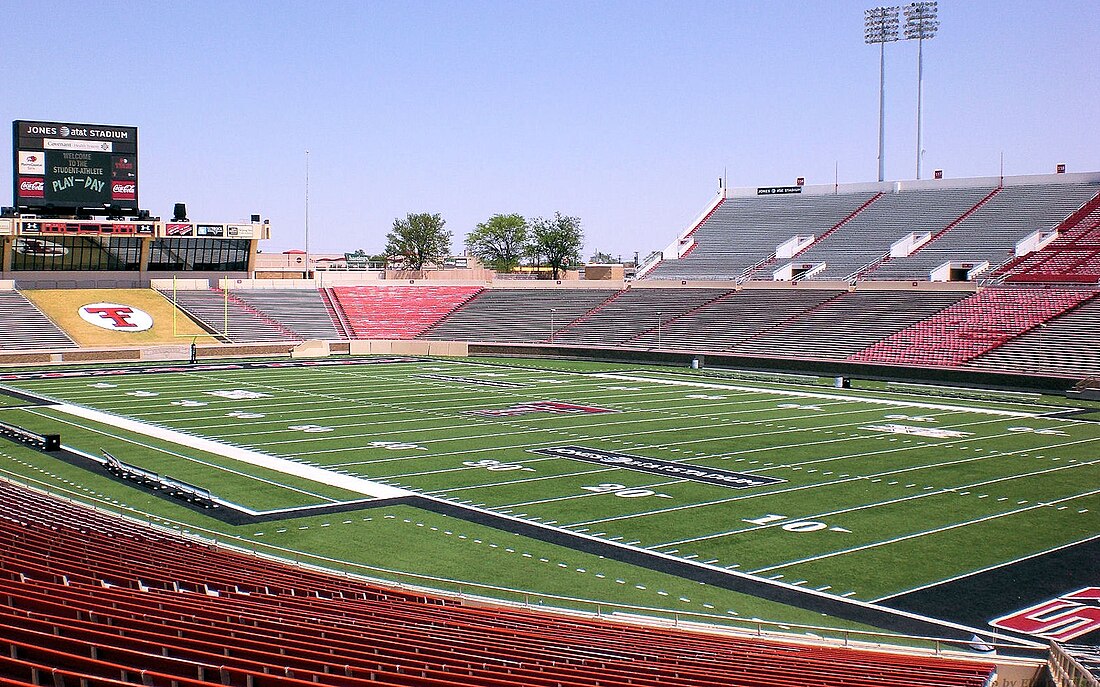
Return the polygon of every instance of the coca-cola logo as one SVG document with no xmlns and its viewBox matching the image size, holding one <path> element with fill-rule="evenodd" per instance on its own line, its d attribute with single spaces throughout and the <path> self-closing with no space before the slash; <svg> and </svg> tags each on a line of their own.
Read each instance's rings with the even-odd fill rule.
<svg viewBox="0 0 1100 687">
<path fill-rule="evenodd" d="M 112 184 L 111 196 L 113 200 L 134 200 L 136 196 L 136 184 L 132 182 L 116 182 Z"/>
<path fill-rule="evenodd" d="M 19 196 L 29 198 L 44 198 L 44 180 L 40 178 L 20 178 L 19 183 Z"/>
</svg>

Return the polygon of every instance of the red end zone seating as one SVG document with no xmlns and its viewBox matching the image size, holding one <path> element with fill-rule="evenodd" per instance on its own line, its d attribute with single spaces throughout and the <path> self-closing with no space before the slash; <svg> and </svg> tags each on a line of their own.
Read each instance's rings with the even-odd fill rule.
<svg viewBox="0 0 1100 687">
<path fill-rule="evenodd" d="M 456 286 L 356 286 L 352 287 L 336 287 L 330 290 L 345 315 L 352 330 L 353 338 L 366 339 L 412 339 L 473 298 L 482 291 L 482 287 Z"/>
<path fill-rule="evenodd" d="M 976 662 L 779 642 L 620 624 L 513 609 L 472 607 L 260 559 L 191 540 L 0 482 L 0 534 L 7 543 L 0 557 L 0 684 L 73 685 L 248 685 L 252 687 L 321 685 L 534 686 L 542 687 L 742 685 L 746 687 L 981 687 L 992 676 L 993 666 Z"/>
<path fill-rule="evenodd" d="M 944 366 L 959 365 L 993 349 L 1048 320 L 1069 310 L 1094 297 L 1097 292 L 1089 290 L 988 288 L 945 309 L 850 356 L 848 360 L 902 364 Z"/>
<path fill-rule="evenodd" d="M 1100 194 L 1058 228 L 1060 236 L 1041 250 L 1018 259 L 999 272 L 1010 282 L 1032 283 L 1041 282 L 1070 282 L 1094 284 L 1100 282 Z"/>
</svg>

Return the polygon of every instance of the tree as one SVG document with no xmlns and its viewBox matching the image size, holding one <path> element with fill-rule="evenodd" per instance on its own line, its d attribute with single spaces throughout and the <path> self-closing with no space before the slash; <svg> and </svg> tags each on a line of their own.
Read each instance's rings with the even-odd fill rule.
<svg viewBox="0 0 1100 687">
<path fill-rule="evenodd" d="M 530 222 L 530 238 L 528 253 L 533 259 L 550 267 L 553 279 L 559 279 L 563 270 L 574 263 L 579 262 L 584 240 L 579 218 L 562 215 L 556 211 L 554 219 L 536 218 Z"/>
<path fill-rule="evenodd" d="M 618 262 L 609 254 L 598 251 L 588 259 L 590 263 L 601 264 L 609 264 Z"/>
<path fill-rule="evenodd" d="M 394 220 L 392 231 L 387 234 L 384 252 L 389 258 L 403 257 L 405 269 L 420 271 L 429 263 L 441 264 L 450 252 L 452 233 L 444 228 L 445 222 L 439 214 L 424 213 L 416 214 L 409 213 L 405 219 L 398 218 Z"/>
<path fill-rule="evenodd" d="M 526 221 L 520 214 L 511 214 L 505 215 L 495 214 L 485 222 L 477 224 L 475 229 L 468 234 L 465 240 L 465 244 L 470 254 L 476 257 L 492 269 L 499 272 L 510 272 L 516 269 L 526 252 L 528 240 L 528 226 Z"/>
</svg>

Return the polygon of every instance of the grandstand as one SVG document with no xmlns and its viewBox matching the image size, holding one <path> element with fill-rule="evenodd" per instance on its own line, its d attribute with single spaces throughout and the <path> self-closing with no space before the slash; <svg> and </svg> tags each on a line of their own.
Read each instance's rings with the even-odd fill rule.
<svg viewBox="0 0 1100 687">
<path fill-rule="evenodd" d="M 1064 221 L 1058 228 L 1058 236 L 1040 250 L 1020 257 L 1001 268 L 994 276 L 1006 281 L 1025 283 L 1064 282 L 1097 283 L 1100 279 L 1100 193 L 1097 196 Z"/>
<path fill-rule="evenodd" d="M 934 235 L 944 230 L 964 216 L 993 193 L 995 189 L 980 187 L 906 191 L 883 195 L 838 231 L 817 241 L 795 257 L 798 261 L 812 264 L 805 277 L 817 280 L 850 280 L 890 254 L 892 245 L 909 234 L 926 232 Z"/>
<path fill-rule="evenodd" d="M 662 252 L 660 262 L 641 271 L 647 279 L 851 280 L 856 279 L 942 281 L 969 280 L 989 274 L 1015 257 L 1042 248 L 1062 222 L 1100 194 L 1100 174 L 1080 174 L 805 187 L 799 194 L 755 197 L 755 189 L 724 189 L 709 211 Z"/>
<path fill-rule="evenodd" d="M 755 198 L 726 198 L 696 227 L 680 240 L 684 252 L 677 261 L 663 261 L 648 277 L 652 279 L 709 280 L 733 280 L 769 264 L 774 264 L 780 247 L 793 241 L 796 246 L 798 237 L 819 238 L 833 231 L 877 195 L 866 192 L 831 196 L 812 196 L 792 195 Z"/>
<path fill-rule="evenodd" d="M 59 328 L 18 291 L 12 290 L 0 290 L 0 350 L 55 349 L 73 348 L 77 345 Z"/>
<path fill-rule="evenodd" d="M 867 674 L 889 684 L 937 687 L 985 687 L 995 675 L 992 663 L 777 642 L 727 635 L 697 633 L 500 608 L 483 608 L 270 562 L 111 517 L 0 481 L 0 528 L 11 545 L 0 552 L 0 675 L 24 684 L 119 684 L 139 675 L 143 684 L 297 685 L 302 684 L 517 685 L 759 685 L 764 678 L 772 685 L 865 685 Z"/>
<path fill-rule="evenodd" d="M 181 374 L 169 382 L 79 380 L 73 388 L 0 396 L 10 417 L 26 403 L 26 421 L 41 429 L 61 425 L 89 462 L 98 446 L 117 440 L 139 460 L 181 435 L 163 472 L 189 481 L 212 469 L 223 486 L 249 480 L 239 513 L 273 525 L 212 528 L 213 536 L 299 559 L 294 531 L 337 525 L 277 521 L 297 509 L 362 515 L 363 495 L 334 486 L 375 471 L 376 485 L 439 496 L 440 520 L 403 523 L 457 540 L 477 537 L 446 529 L 452 504 L 480 510 L 472 522 L 490 528 L 493 516 L 534 529 L 554 526 L 562 502 L 578 509 L 572 525 L 537 542 L 561 547 L 567 534 L 705 568 L 716 560 L 677 547 L 771 518 L 810 531 L 864 535 L 824 520 L 849 509 L 798 500 L 809 480 L 833 470 L 796 465 L 776 494 L 795 489 L 800 496 L 698 536 L 679 520 L 639 526 L 639 532 L 684 528 L 650 549 L 603 523 L 620 520 L 634 498 L 678 499 L 683 481 L 622 468 L 636 449 L 656 463 L 714 458 L 754 476 L 777 468 L 740 453 L 780 448 L 794 456 L 863 441 L 855 460 L 894 462 L 908 450 L 971 451 L 987 423 L 1004 422 L 1050 453 L 1092 441 L 1092 436 L 1038 442 L 1087 425 L 1046 426 L 1052 417 L 1095 412 L 1043 397 L 1099 375 L 1100 174 L 814 187 L 773 196 L 726 188 L 636 281 L 382 280 L 382 274 L 340 275 L 327 281 L 250 279 L 256 240 L 177 238 L 156 222 L 147 237 L 65 236 L 29 240 L 19 224 L 4 241 L 10 290 L 0 291 L 0 361 L 33 364 L 186 358 L 193 335 L 159 346 L 80 344 L 61 317 L 27 299 L 32 288 L 133 285 L 171 301 L 214 341 L 195 348 L 201 358 L 299 353 L 298 343 L 319 338 L 333 360 L 307 362 L 295 378 L 264 377 L 285 363 L 234 362 L 148 369 Z M 0 480 L 0 530 L 11 545 L 0 552 L 0 683 L 45 685 L 177 684 L 688 685 L 968 685 L 990 687 L 995 675 L 980 632 L 970 645 L 940 638 L 939 657 L 920 650 L 864 651 L 805 634 L 837 629 L 815 625 L 781 638 L 750 637 L 721 623 L 688 630 L 625 613 L 608 622 L 601 609 L 544 613 L 513 603 L 534 579 L 521 567 L 495 601 L 445 593 L 450 577 L 421 575 L 445 586 L 405 587 L 295 566 L 93 510 Z M 83 486 L 41 454 L 9 456 L 0 449 L 5 474 L 64 483 L 71 498 L 109 503 L 185 529 L 217 519 L 209 514 L 160 520 L 156 494 Z M 834 375 L 966 386 L 943 393 L 991 400 L 989 408 L 946 404 L 943 397 L 906 399 L 900 414 L 890 388 L 864 407 L 856 396 L 821 397 L 821 379 Z M 484 356 L 526 355 L 622 362 L 590 370 L 566 396 L 551 365 L 444 363 L 453 350 Z M 963 498 L 948 472 L 885 483 L 858 468 L 852 503 L 881 486 L 890 505 L 935 494 Z M 840 602 L 853 593 L 810 582 L 798 553 L 736 573 Z M 1076 520 L 1085 537 L 1090 508 L 1054 504 L 1095 494 L 994 493 L 974 509 L 1002 502 Z M 548 467 L 541 452 L 588 439 L 618 463 L 591 479 L 578 463 Z M 1032 448 L 989 444 L 1039 474 L 1095 462 L 1080 451 L 1048 458 Z M 662 613 L 696 600 L 696 593 L 658 591 L 621 577 L 610 596 L 627 609 L 625 592 L 664 594 Z M 365 382 L 338 366 L 367 351 L 396 366 Z M 499 549 L 587 578 L 592 568 L 503 545 Z M 84 424 L 39 409 L 55 390 Z M 124 436 L 97 402 L 149 431 Z M 680 365 L 682 374 L 664 373 L 629 369 L 652 361 Z M 250 452 L 252 475 L 217 451 Z M 441 549 L 432 565 L 447 566 L 467 554 Z M 492 511 L 472 489 L 506 494 Z M 393 539 L 394 569 L 415 557 Z M 982 465 L 990 485 L 1019 478 Z M 940 416 L 981 415 L 957 431 Z M 306 371 L 328 364 L 337 376 L 314 382 Z M 293 468 L 286 474 L 262 462 L 282 454 Z M 348 559 L 308 554 L 328 567 L 351 566 Z M 606 492 L 606 512 L 577 499 Z M 346 446 L 319 443 L 342 432 L 360 442 Z M 737 386 L 770 375 L 779 380 L 774 388 Z M 890 641 L 935 645 L 936 639 L 890 636 Z M 315 483 L 298 469 L 323 472 L 335 481 Z M 262 409 L 253 400 L 294 392 Z M 606 436 L 585 434 L 598 421 L 607 423 Z M 504 480 L 478 485 L 473 470 Z M 882 600 L 870 594 L 855 601 L 877 608 Z M 487 388 L 501 392 L 500 403 L 485 403 Z M 602 565 L 607 549 L 583 550 Z M 1007 635 L 1013 650 L 1025 645 L 1022 636 Z M 650 505 L 641 514 L 665 516 L 664 509 Z M 708 620 L 729 621 L 710 605 Z M 723 508 L 744 497 L 720 495 Z M 325 418 L 307 406 L 323 402 Z"/>
<path fill-rule="evenodd" d="M 492 289 L 481 292 L 463 307 L 454 311 L 420 334 L 421 338 L 484 341 L 552 341 L 558 332 L 615 296 L 618 291 L 606 289 Z"/>
<path fill-rule="evenodd" d="M 985 269 L 992 270 L 1014 258 L 1016 247 L 1030 235 L 1040 232 L 1048 233 L 1085 203 L 1100 193 L 1100 183 L 1048 184 L 1003 186 L 980 207 L 905 258 L 885 261 L 863 277 L 871 279 L 928 279 L 935 269 L 952 262 L 989 266 Z"/>
</svg>

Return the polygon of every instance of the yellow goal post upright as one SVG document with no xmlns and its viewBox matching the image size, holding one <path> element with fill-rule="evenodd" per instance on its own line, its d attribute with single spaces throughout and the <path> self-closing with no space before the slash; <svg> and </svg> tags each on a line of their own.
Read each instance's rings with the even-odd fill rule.
<svg viewBox="0 0 1100 687">
<path fill-rule="evenodd" d="M 216 330 L 210 333 L 197 335 L 189 333 L 180 333 L 178 325 L 178 317 L 180 310 L 178 299 L 178 290 L 177 277 L 173 274 L 172 281 L 172 296 L 171 300 L 173 308 L 173 337 L 178 338 L 191 338 L 194 345 L 196 338 L 204 337 L 211 338 L 224 337 L 228 340 L 229 328 L 229 324 L 228 289 L 223 289 L 223 316 L 222 329 L 220 332 Z M 228 283 L 228 275 L 226 275 L 223 282 Z"/>
</svg>

